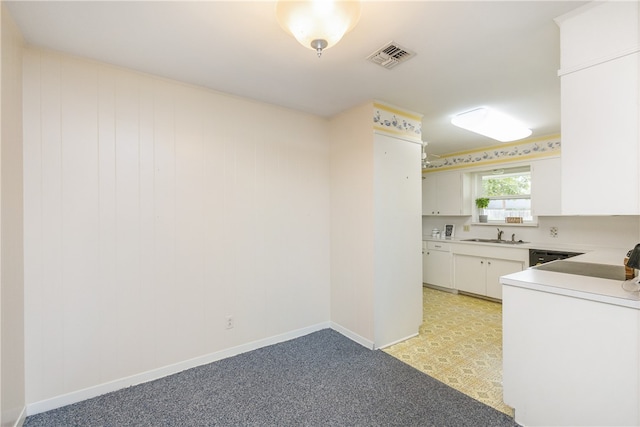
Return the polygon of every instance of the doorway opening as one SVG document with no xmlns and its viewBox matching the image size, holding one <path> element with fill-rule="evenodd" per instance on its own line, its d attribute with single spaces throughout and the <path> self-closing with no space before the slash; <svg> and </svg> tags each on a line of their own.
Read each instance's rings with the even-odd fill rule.
<svg viewBox="0 0 640 427">
<path fill-rule="evenodd" d="M 386 348 L 385 352 L 459 391 L 508 415 L 513 416 L 513 409 L 504 404 L 502 394 L 502 307 L 500 303 L 460 294 L 450 293 L 423 286 L 423 320 L 418 336 Z"/>
</svg>

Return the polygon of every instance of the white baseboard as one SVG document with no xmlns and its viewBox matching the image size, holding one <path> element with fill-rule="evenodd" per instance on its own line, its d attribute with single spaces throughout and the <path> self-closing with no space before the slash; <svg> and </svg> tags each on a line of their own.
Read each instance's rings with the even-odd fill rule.
<svg viewBox="0 0 640 427">
<path fill-rule="evenodd" d="M 14 424 L 13 423 L 13 427 L 22 427 L 26 419 L 26 414 L 27 408 L 25 407 L 23 407 L 20 411 L 19 415 L 18 415 Z"/>
<path fill-rule="evenodd" d="M 419 335 L 419 331 L 415 333 L 408 336 L 397 340 L 387 344 L 381 345 L 383 346 L 378 347 L 378 349 L 383 349 L 389 347 L 398 343 L 409 339 L 415 337 Z"/>
<path fill-rule="evenodd" d="M 371 350 L 375 349 L 374 342 L 365 338 L 338 324 L 334 322 L 330 322 L 330 328 L 340 333 L 346 337 L 354 341 Z"/>
<path fill-rule="evenodd" d="M 449 293 L 456 294 L 458 294 L 458 290 L 456 289 L 449 288 L 436 285 L 429 284 L 427 283 L 423 283 L 423 287 L 425 287 L 442 291 Z"/>
<path fill-rule="evenodd" d="M 26 415 L 32 415 L 75 403 L 128 387 L 168 376 L 182 371 L 271 345 L 297 338 L 320 330 L 334 327 L 330 322 L 324 322 L 311 326 L 255 341 L 174 364 L 87 388 L 26 405 Z M 351 339 L 356 340 L 343 333 Z"/>
</svg>

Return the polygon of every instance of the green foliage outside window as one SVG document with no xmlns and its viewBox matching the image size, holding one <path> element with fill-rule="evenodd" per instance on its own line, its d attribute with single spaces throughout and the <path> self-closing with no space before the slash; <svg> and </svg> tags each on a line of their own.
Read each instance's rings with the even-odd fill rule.
<svg viewBox="0 0 640 427">
<path fill-rule="evenodd" d="M 528 166 L 499 169 L 479 172 L 475 175 L 476 195 L 476 207 L 481 208 L 478 204 L 478 200 L 488 199 L 488 205 L 481 212 L 488 216 L 488 222 L 504 222 L 506 217 L 522 217 L 525 222 L 529 222 L 533 220 L 531 208 L 531 172 Z"/>
<path fill-rule="evenodd" d="M 496 197 L 522 195 L 529 195 L 531 190 L 530 174 L 522 174 L 520 175 L 492 176 L 484 176 L 482 180 L 482 195 L 489 197 Z"/>
</svg>

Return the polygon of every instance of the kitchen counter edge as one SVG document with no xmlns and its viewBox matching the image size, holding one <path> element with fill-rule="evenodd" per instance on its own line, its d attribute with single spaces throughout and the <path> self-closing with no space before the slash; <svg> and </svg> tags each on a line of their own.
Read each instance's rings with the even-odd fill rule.
<svg viewBox="0 0 640 427">
<path fill-rule="evenodd" d="M 622 289 L 623 281 L 540 270 L 530 268 L 519 272 L 503 276 L 499 279 L 503 286 L 512 286 L 604 303 L 640 310 L 640 294 L 636 292 L 629 292 Z M 626 251 L 622 250 L 597 250 L 589 253 L 568 259 L 568 261 L 583 262 L 588 262 L 596 264 L 621 265 Z"/>
<path fill-rule="evenodd" d="M 465 239 L 458 238 L 450 239 L 440 239 L 422 236 L 422 241 L 445 242 L 458 244 L 479 245 L 518 249 L 534 249 L 558 251 L 563 251 L 580 252 L 584 253 L 602 250 L 602 246 L 589 245 L 585 244 L 561 243 L 558 244 L 552 243 L 528 242 L 520 244 L 515 244 L 495 243 L 485 242 L 465 241 Z M 632 248 L 625 249 L 617 248 L 603 248 L 609 250 L 624 250 L 625 253 Z M 467 239 L 471 239 L 474 237 L 470 237 Z"/>
</svg>

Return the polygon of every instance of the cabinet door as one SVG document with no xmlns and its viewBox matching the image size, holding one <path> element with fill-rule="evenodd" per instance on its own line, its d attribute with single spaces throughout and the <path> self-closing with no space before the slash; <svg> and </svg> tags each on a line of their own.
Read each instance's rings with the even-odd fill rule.
<svg viewBox="0 0 640 427">
<path fill-rule="evenodd" d="M 460 173 L 444 173 L 437 176 L 437 206 L 440 215 L 462 215 L 462 182 Z"/>
<path fill-rule="evenodd" d="M 502 299 L 502 286 L 500 283 L 500 278 L 501 276 L 510 274 L 524 270 L 524 262 L 518 261 L 495 259 L 488 258 L 486 261 L 486 296 L 498 299 Z"/>
<path fill-rule="evenodd" d="M 450 288 L 452 286 L 451 269 L 451 255 L 449 252 L 433 250 L 426 250 L 423 259 L 423 281 L 426 283 L 438 286 Z"/>
<path fill-rule="evenodd" d="M 454 288 L 463 291 L 480 295 L 486 295 L 485 265 L 485 259 L 478 257 L 463 255 L 454 255 Z"/>
<path fill-rule="evenodd" d="M 432 174 L 423 175 L 422 184 L 422 215 L 437 215 L 437 176 Z"/>
<path fill-rule="evenodd" d="M 590 215 L 630 214 L 635 215 L 639 213 L 638 134 L 639 111 L 638 100 L 639 95 L 638 80 L 640 53 L 636 53 L 561 76 L 562 155 L 562 214 L 573 215 Z"/>
<path fill-rule="evenodd" d="M 607 1 L 603 2 L 593 2 L 585 8 L 577 9 L 555 19 L 560 26 L 561 60 L 561 70 L 574 70 L 590 65 L 603 62 L 603 60 L 614 58 L 625 52 L 631 52 L 637 50 L 638 44 L 638 29 L 640 9 L 637 1 Z"/>
<path fill-rule="evenodd" d="M 561 161 L 559 157 L 533 161 L 531 167 L 531 197 L 533 205 L 533 215 L 539 216 L 550 215 L 561 215 Z"/>
<path fill-rule="evenodd" d="M 639 341 L 640 314 L 638 310 L 592 301 L 510 286 L 505 286 L 505 297 L 503 303 L 503 366 L 504 402 L 515 409 L 516 421 L 522 425 L 627 426 L 640 426 L 638 406 L 640 400 Z"/>
<path fill-rule="evenodd" d="M 428 251 L 425 246 L 423 241 L 422 258 L 422 279 L 423 283 L 428 283 L 428 278 L 429 278 L 428 274 L 429 266 L 428 255 Z"/>
</svg>

